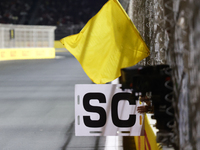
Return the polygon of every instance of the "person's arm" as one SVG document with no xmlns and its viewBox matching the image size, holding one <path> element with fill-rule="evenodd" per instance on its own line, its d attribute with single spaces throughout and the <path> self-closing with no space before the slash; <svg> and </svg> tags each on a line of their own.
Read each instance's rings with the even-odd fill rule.
<svg viewBox="0 0 200 150">
<path fill-rule="evenodd" d="M 149 107 L 146 105 L 145 106 L 141 106 L 137 107 L 138 114 L 139 113 L 144 113 L 148 112 Z"/>
<path fill-rule="evenodd" d="M 146 97 L 140 97 L 140 101 L 144 102 L 147 104 L 144 106 L 139 106 L 137 109 L 138 113 L 153 113 L 153 107 L 149 98 L 145 96 Z"/>
</svg>

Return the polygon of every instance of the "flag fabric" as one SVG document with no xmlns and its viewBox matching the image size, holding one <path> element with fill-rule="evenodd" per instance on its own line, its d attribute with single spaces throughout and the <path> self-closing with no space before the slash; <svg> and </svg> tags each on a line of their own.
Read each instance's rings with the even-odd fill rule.
<svg viewBox="0 0 200 150">
<path fill-rule="evenodd" d="M 149 56 L 150 52 L 148 48 L 143 40 L 140 35 L 138 31 L 126 13 L 118 1 L 119 0 L 108 0 L 101 9 L 95 16 L 91 18 L 79 33 L 74 35 L 68 36 L 60 40 L 65 47 L 80 63 L 83 69 L 88 76 L 94 83 L 99 84 L 103 84 L 112 81 L 117 78 L 121 75 L 120 70 L 124 68 L 132 66 L 136 64 L 143 59 Z"/>
</svg>

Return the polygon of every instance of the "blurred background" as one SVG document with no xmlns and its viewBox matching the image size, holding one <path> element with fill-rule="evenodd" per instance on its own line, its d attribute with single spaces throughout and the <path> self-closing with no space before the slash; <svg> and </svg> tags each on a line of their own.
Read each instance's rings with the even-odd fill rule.
<svg viewBox="0 0 200 150">
<path fill-rule="evenodd" d="M 59 40 L 67 35 L 79 32 L 89 19 L 94 16 L 107 1 L 108 0 L 96 0 L 98 1 L 86 0 L 82 1 L 78 0 L 28 0 L 30 1 L 24 0 L 1 0 L 0 5 L 0 23 L 10 24 L 33 25 L 42 25 L 57 26 L 55 33 L 55 40 Z"/>
<path fill-rule="evenodd" d="M 0 61 L 0 129 L 1 133 L 0 138 L 0 147 L 6 150 L 31 149 L 35 150 L 50 149 L 54 150 L 59 149 L 72 149 L 76 150 L 81 149 L 106 149 L 106 137 L 92 138 L 73 137 L 73 111 L 73 102 L 74 84 L 91 83 L 76 60 L 62 46 L 54 44 L 64 37 L 73 34 L 78 33 L 90 18 L 95 15 L 106 2 L 106 0 L 44 0 L 0 0 L 0 49 L 17 48 L 44 48 L 48 47 L 55 48 L 55 58 L 53 59 Z M 147 66 L 149 65 L 168 64 L 172 69 L 172 78 L 174 85 L 174 95 L 173 102 L 175 122 L 173 133 L 168 139 L 160 139 L 160 142 L 169 143 L 176 146 L 176 149 L 191 150 L 196 150 L 200 149 L 200 110 L 199 92 L 200 90 L 200 48 L 199 44 L 200 36 L 200 1 L 191 0 L 119 0 L 140 33 L 149 48 L 151 52 L 150 56 L 139 63 L 139 65 Z M 122 143 L 122 139 L 114 139 L 108 150 L 123 148 Z M 7 52 L 1 51 L 1 57 L 5 56 Z M 42 55 L 40 50 L 38 56 Z M 24 56 L 29 55 L 24 52 Z"/>
</svg>

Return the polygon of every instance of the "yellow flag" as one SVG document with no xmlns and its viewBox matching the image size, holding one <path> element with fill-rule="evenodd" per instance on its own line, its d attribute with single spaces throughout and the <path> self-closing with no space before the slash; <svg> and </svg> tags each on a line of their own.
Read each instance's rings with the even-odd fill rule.
<svg viewBox="0 0 200 150">
<path fill-rule="evenodd" d="M 118 1 L 119 0 L 109 0 L 94 17 L 91 18 L 80 32 L 80 33 L 62 38 L 61 42 L 71 54 L 75 56 L 80 63 L 83 69 L 89 77 L 94 83 L 101 84 L 106 83 L 112 81 L 117 78 L 121 75 L 120 70 L 124 68 L 132 66 L 136 64 L 140 61 L 145 58 L 150 54 L 149 50 L 140 35 L 138 31 Z"/>
</svg>

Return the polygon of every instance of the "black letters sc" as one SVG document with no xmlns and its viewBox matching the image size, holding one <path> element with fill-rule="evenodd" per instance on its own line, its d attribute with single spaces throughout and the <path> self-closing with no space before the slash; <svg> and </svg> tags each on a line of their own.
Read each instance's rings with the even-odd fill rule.
<svg viewBox="0 0 200 150">
<path fill-rule="evenodd" d="M 95 128 L 102 127 L 106 124 L 107 117 L 106 112 L 104 109 L 104 108 L 96 106 L 91 106 L 89 102 L 93 99 L 93 100 L 95 99 L 99 101 L 99 103 L 106 103 L 106 98 L 104 94 L 102 93 L 88 93 L 84 95 L 83 99 L 83 103 L 84 109 L 88 112 L 94 112 L 99 114 L 100 116 L 99 120 L 91 120 L 90 116 L 83 116 L 83 120 L 86 126 Z M 112 97 L 111 106 L 111 111 L 112 121 L 115 126 L 119 127 L 126 128 L 134 126 L 134 125 L 136 121 L 136 115 L 133 114 L 129 115 L 129 116 L 128 120 L 120 120 L 118 114 L 118 105 L 119 101 L 123 100 L 127 100 L 128 101 L 130 105 L 136 105 L 135 100 L 132 100 L 130 99 L 131 95 L 130 93 L 126 93 L 120 92 L 122 93 L 117 93 Z"/>
</svg>

